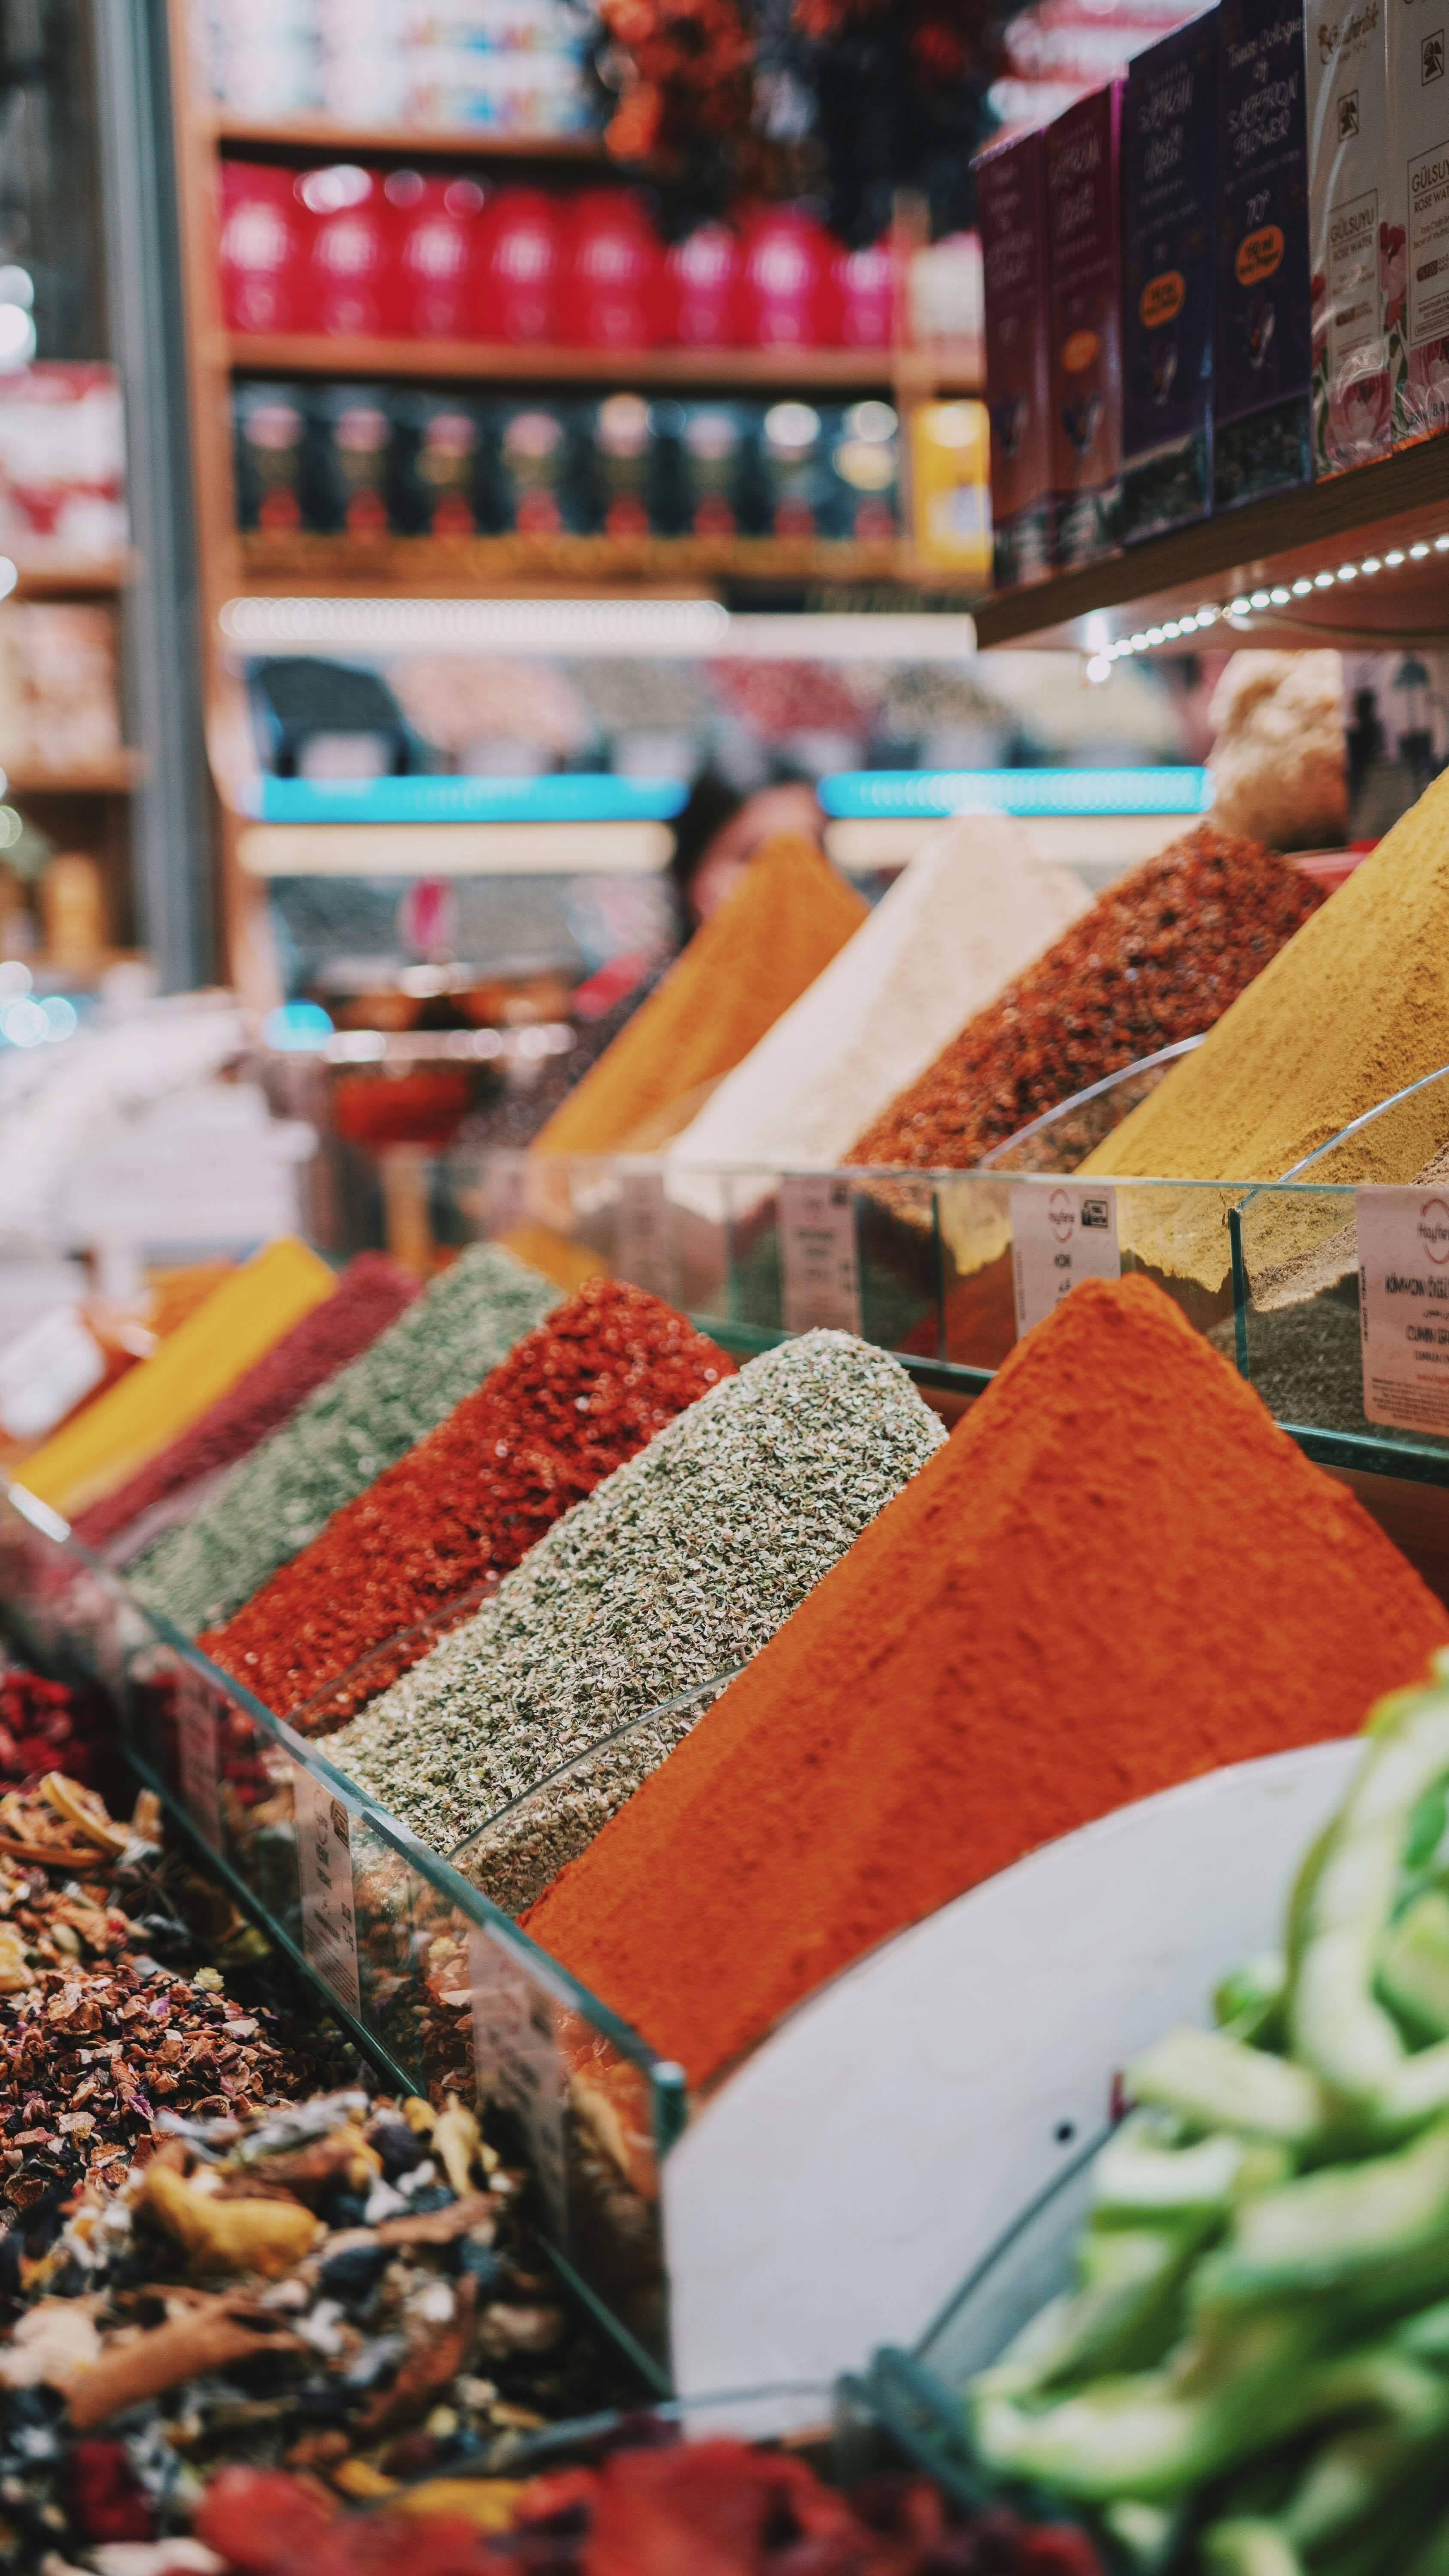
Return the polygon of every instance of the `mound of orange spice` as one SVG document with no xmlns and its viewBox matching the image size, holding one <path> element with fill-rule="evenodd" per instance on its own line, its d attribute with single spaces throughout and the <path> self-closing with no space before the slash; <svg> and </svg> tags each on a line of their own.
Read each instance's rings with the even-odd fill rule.
<svg viewBox="0 0 1449 2576">
<path fill-rule="evenodd" d="M 757 2042 L 783 2012 L 868 1949 L 1054 1837 L 1208 1769 L 1354 1731 L 1382 1692 L 1412 1681 L 1449 1633 L 1446 1611 L 1356 1501 L 1304 1456 L 1248 1387 L 1151 1283 L 1083 1283 L 1023 1341 L 948 1441 L 868 1527 L 747 1669 L 523 1919 L 533 1936 L 701 2086 Z"/>
<path fill-rule="evenodd" d="M 626 1283 L 595 1279 L 550 1313 L 446 1420 L 330 1519 L 317 1538 L 275 1574 L 225 1626 L 201 1638 L 202 1647 L 280 1714 L 327 1695 L 302 1721 L 307 1732 L 330 1733 L 427 1650 L 434 1638 L 419 1624 L 451 1605 L 470 1606 L 483 1579 L 510 1571 L 551 1524 L 719 1380 L 734 1373 L 734 1362 L 663 1301 Z M 351 1685 L 340 1678 L 365 1657 L 373 1659 Z"/>
</svg>

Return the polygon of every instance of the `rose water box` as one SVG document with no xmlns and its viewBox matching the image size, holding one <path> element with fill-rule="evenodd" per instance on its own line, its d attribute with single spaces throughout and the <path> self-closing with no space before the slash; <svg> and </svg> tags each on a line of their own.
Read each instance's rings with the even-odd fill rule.
<svg viewBox="0 0 1449 2576">
<path fill-rule="evenodd" d="M 996 585 L 1003 589 L 1047 578 L 1052 564 L 1051 448 L 1047 334 L 1047 278 L 1043 135 L 1035 129 L 998 145 L 978 158 L 975 167 L 984 270 L 987 391 L 991 425 L 991 477 Z"/>
<path fill-rule="evenodd" d="M 1391 146 L 1388 219 L 1384 237 L 1384 276 L 1393 400 L 1393 446 L 1409 445 L 1449 428 L 1449 72 L 1445 72 L 1449 12 L 1435 0 L 1380 0 L 1386 16 L 1388 97 Z"/>
<path fill-rule="evenodd" d="M 1129 543 L 1205 517 L 1212 505 L 1212 409 L 1218 180 L 1218 13 L 1214 8 L 1136 56 L 1130 68 L 1123 122 L 1122 165 L 1123 313 L 1123 454 L 1122 535 Z"/>
<path fill-rule="evenodd" d="M 1308 481 L 1312 470 L 1312 366 L 1304 20 L 1301 0 L 1221 0 L 1219 12 L 1220 180 L 1214 395 L 1214 506 L 1223 508 Z"/>
<path fill-rule="evenodd" d="M 1392 437 L 1392 399 L 1388 336 L 1389 287 L 1396 274 L 1402 295 L 1402 236 L 1396 251 L 1390 240 L 1388 82 L 1384 0 L 1306 0 L 1306 52 L 1314 383 L 1314 475 L 1328 477 L 1388 453 Z"/>
<path fill-rule="evenodd" d="M 1062 567 L 1084 564 L 1114 550 L 1121 481 L 1121 283 L 1119 157 L 1124 82 L 1118 80 L 1074 105 L 1052 123 L 1045 136 L 1044 166 L 1049 284 L 1049 376 L 1051 458 L 1055 561 Z"/>
</svg>

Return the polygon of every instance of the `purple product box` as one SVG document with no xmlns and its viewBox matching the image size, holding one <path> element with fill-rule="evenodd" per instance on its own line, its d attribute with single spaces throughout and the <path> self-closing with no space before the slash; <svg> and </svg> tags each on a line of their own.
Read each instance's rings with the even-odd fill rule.
<svg viewBox="0 0 1449 2576">
<path fill-rule="evenodd" d="M 1047 349 L 1047 284 L 1043 134 L 1033 130 L 989 150 L 974 164 L 984 269 L 987 394 L 991 433 L 991 483 L 996 585 L 1004 589 L 1047 578 L 1052 564 L 1051 454 Z"/>
<path fill-rule="evenodd" d="M 1067 110 L 1046 130 L 1045 179 L 1049 281 L 1049 389 L 1055 560 L 1062 567 L 1086 564 L 1114 550 L 1120 496 L 1122 411 L 1119 156 L 1124 82 L 1117 81 Z"/>
<path fill-rule="evenodd" d="M 1304 18 L 1302 0 L 1221 0 L 1219 82 L 1221 173 L 1214 401 L 1215 506 L 1223 508 L 1308 481 L 1312 471 L 1312 345 Z"/>
<path fill-rule="evenodd" d="M 1128 543 L 1201 519 L 1212 506 L 1212 408 L 1219 165 L 1217 108 L 1218 12 L 1214 8 L 1137 56 L 1129 71 L 1122 141 L 1123 281 L 1123 480 L 1120 532 Z"/>
</svg>

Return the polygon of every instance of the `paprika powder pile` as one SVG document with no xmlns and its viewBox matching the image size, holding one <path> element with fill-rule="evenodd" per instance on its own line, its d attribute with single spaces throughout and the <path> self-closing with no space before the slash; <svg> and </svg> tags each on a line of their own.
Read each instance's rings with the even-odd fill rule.
<svg viewBox="0 0 1449 2576">
<path fill-rule="evenodd" d="M 537 1135 L 532 1151 L 576 1155 L 610 1152 L 637 1141 L 644 1150 L 664 1140 L 707 1086 L 734 1068 L 826 966 L 867 918 L 868 907 L 834 870 L 812 839 L 788 832 L 766 840 L 752 858 L 737 886 L 694 937 L 674 966 Z"/>
<path fill-rule="evenodd" d="M 1199 1773 L 1353 1731 L 1383 1691 L 1412 1681 L 1449 1634 L 1447 1612 L 1356 1501 L 1306 1458 L 1248 1388 L 1151 1282 L 1083 1282 L 1017 1348 L 946 1444 L 867 1529 L 698 1724 L 523 1918 L 529 1933 L 702 2087 L 763 2037 L 782 2013 L 871 1947 L 1057 1836 Z"/>
<path fill-rule="evenodd" d="M 340 1367 L 360 1355 L 417 1295 L 417 1283 L 394 1260 L 378 1252 L 357 1254 L 342 1272 L 333 1293 L 301 1319 L 200 1418 L 121 1487 L 77 1520 L 74 1533 L 89 1547 L 100 1548 L 172 1499 L 246 1455 Z"/>
<path fill-rule="evenodd" d="M 419 1657 L 432 1641 L 418 1626 L 488 1574 L 510 1571 L 551 1524 L 712 1386 L 734 1373 L 734 1362 L 660 1299 L 626 1283 L 595 1279 L 549 1316 L 436 1428 L 364 1493 L 335 1513 L 317 1539 L 277 1573 L 228 1624 L 200 1640 L 207 1652 L 282 1715 L 322 1697 L 301 1723 L 309 1734 L 329 1733 Z M 362 1657 L 371 1657 L 364 1677 L 340 1680 Z"/>
<path fill-rule="evenodd" d="M 1204 823 L 1112 885 L 1052 945 L 972 1017 L 929 1066 L 860 1136 L 843 1159 L 849 1164 L 963 1168 L 1087 1086 L 1175 1042 L 1209 1029 L 1323 902 L 1322 891 L 1287 861 Z"/>
</svg>

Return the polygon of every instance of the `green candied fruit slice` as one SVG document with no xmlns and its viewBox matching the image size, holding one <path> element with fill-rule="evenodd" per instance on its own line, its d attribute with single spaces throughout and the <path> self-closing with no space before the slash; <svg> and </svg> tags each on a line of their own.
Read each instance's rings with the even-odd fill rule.
<svg viewBox="0 0 1449 2576">
<path fill-rule="evenodd" d="M 1306 2576 L 1303 2559 L 1279 2525 L 1265 2522 L 1238 2519 L 1213 2526 L 1203 2536 L 1200 2553 L 1203 2576 Z"/>
<path fill-rule="evenodd" d="M 1431 2049 L 1412 2062 L 1390 2013 L 1374 1997 L 1381 1945 L 1394 1917 L 1406 1851 L 1420 1803 L 1449 1776 L 1449 1702 L 1443 1658 L 1435 1658 L 1440 1685 L 1428 1691 L 1398 1694 L 1376 1712 L 1365 1761 L 1323 1848 L 1301 1907 L 1289 2024 L 1294 2053 L 1333 2091 L 1366 2105 L 1384 2125 L 1414 2125 L 1449 2107 L 1449 2049 Z"/>
<path fill-rule="evenodd" d="M 1224 2246 L 1205 2260 L 1195 2285 L 1204 2306 L 1229 2306 L 1301 2292 L 1391 2281 L 1390 2266 L 1417 2268 L 1426 2294 L 1449 2277 L 1449 2124 L 1448 2120 L 1391 2153 L 1356 2164 L 1337 2165 L 1300 2177 L 1243 2204 Z"/>
<path fill-rule="evenodd" d="M 1377 1951 L 1377 1984 L 1382 1997 L 1416 2032 L 1430 2039 L 1449 2038 L 1449 1895 L 1439 1888 L 1422 1893 L 1384 1934 Z"/>
<path fill-rule="evenodd" d="M 1313 2071 L 1255 2049 L 1223 2033 L 1182 2028 L 1143 2053 L 1126 2070 L 1126 2087 L 1132 2101 L 1168 2109 L 1192 2126 L 1205 2131 L 1226 2131 L 1300 2148 L 1319 2143 L 1332 2127 L 1333 2105 Z"/>
<path fill-rule="evenodd" d="M 1179 2143 L 1180 2125 L 1159 2111 L 1145 2109 L 1129 2115 L 1099 2153 L 1092 2171 L 1093 2218 L 1096 2225 L 1130 2223 L 1174 2213 L 1216 2214 L 1225 2217 L 1241 2199 L 1288 2180 L 1293 2169 L 1291 2152 L 1279 2144 L 1215 2131 L 1190 2143 Z"/>
</svg>

